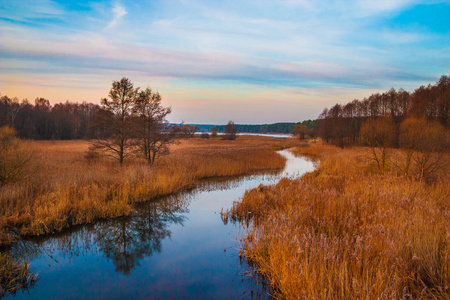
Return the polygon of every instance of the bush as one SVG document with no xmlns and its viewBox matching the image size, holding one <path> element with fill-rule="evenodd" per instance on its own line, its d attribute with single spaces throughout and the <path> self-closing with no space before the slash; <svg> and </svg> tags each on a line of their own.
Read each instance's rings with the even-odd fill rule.
<svg viewBox="0 0 450 300">
<path fill-rule="evenodd" d="M 372 159 L 376 162 L 377 166 L 381 173 L 385 171 L 387 166 L 386 165 L 388 158 L 388 148 L 394 145 L 395 141 L 395 125 L 391 116 L 381 117 L 382 118 L 370 119 L 362 124 L 360 132 L 363 143 L 371 148 Z"/>
<path fill-rule="evenodd" d="M 201 136 L 202 139 L 209 139 L 210 137 L 211 136 L 207 133 L 202 133 Z"/>
<path fill-rule="evenodd" d="M 100 157 L 100 155 L 96 150 L 94 147 L 90 147 L 86 153 L 85 153 L 84 157 L 87 163 L 89 164 L 93 164 L 93 163 L 98 161 Z"/>
<path fill-rule="evenodd" d="M 222 139 L 227 140 L 235 140 L 236 138 L 237 131 L 234 125 L 234 123 L 233 121 L 229 121 L 225 129 L 224 134 L 222 137 Z"/>
<path fill-rule="evenodd" d="M 301 140 L 305 139 L 305 136 L 310 134 L 311 131 L 306 125 L 302 124 L 296 124 L 294 127 L 293 132 L 295 135 L 299 135 L 299 139 Z"/>
<path fill-rule="evenodd" d="M 400 147 L 406 149 L 406 158 L 405 163 L 401 168 L 406 177 L 410 174 L 410 168 L 413 172 L 413 175 L 419 179 L 429 181 L 436 178 L 439 173 L 445 169 L 446 161 L 445 153 L 449 146 L 449 136 L 444 127 L 436 121 L 429 121 L 422 119 L 411 118 L 406 120 L 401 124 L 400 129 L 399 141 Z"/>
<path fill-rule="evenodd" d="M 218 129 L 216 127 L 212 127 L 211 130 L 211 135 L 213 138 L 217 137 L 218 133 Z"/>
<path fill-rule="evenodd" d="M 17 182 L 26 178 L 31 175 L 28 169 L 28 166 L 32 157 L 32 151 L 26 145 L 24 142 L 17 138 L 15 130 L 7 126 L 0 127 L 0 186 L 4 185 L 11 182 Z"/>
</svg>

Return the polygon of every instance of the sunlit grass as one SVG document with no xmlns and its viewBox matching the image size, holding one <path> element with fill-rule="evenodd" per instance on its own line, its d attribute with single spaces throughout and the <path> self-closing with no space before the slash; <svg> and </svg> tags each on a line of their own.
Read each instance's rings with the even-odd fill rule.
<svg viewBox="0 0 450 300">
<path fill-rule="evenodd" d="M 433 184 L 403 178 L 392 165 L 390 171 L 381 176 L 367 158 L 367 148 L 341 149 L 326 145 L 312 144 L 295 149 L 295 153 L 320 156 L 320 165 L 316 171 L 296 180 L 284 179 L 274 186 L 262 186 L 247 192 L 241 202 L 237 203 L 230 211 L 230 218 L 247 221 L 250 215 L 253 221 L 248 234 L 244 239 L 243 248 L 246 257 L 256 265 L 259 271 L 270 279 L 277 297 L 291 299 L 404 299 L 450 299 L 450 189 L 448 173 Z"/>
</svg>

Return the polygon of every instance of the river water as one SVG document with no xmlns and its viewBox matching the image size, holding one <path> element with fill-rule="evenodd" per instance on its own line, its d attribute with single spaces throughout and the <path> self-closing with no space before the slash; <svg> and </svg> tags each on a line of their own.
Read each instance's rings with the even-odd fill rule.
<svg viewBox="0 0 450 300">
<path fill-rule="evenodd" d="M 269 291 L 262 280 L 255 276 L 251 276 L 254 272 L 239 255 L 239 239 L 244 233 L 239 225 L 230 223 L 224 224 L 219 213 L 231 207 L 234 201 L 239 200 L 247 190 L 262 184 L 275 184 L 281 177 L 297 177 L 314 170 L 314 163 L 304 157 L 296 157 L 287 150 L 278 152 L 287 158 L 286 166 L 279 172 L 207 181 L 194 190 L 162 198 L 156 201 L 139 205 L 133 215 L 74 228 L 61 234 L 29 239 L 19 242 L 12 247 L 11 254 L 17 259 L 27 260 L 31 266 L 31 271 L 38 274 L 40 280 L 28 290 L 16 292 L 14 299 L 131 299 L 139 298 L 165 299 L 267 299 Z"/>
</svg>

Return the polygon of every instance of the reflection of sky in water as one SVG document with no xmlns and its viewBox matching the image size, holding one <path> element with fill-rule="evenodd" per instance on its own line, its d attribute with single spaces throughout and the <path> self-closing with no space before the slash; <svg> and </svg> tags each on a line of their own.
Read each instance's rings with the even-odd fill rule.
<svg viewBox="0 0 450 300">
<path fill-rule="evenodd" d="M 313 163 L 309 160 L 302 158 L 297 157 L 287 150 L 282 150 L 284 151 L 279 151 L 279 153 L 286 157 L 287 161 L 285 166 L 281 174 L 280 173 L 281 177 L 299 177 L 305 173 L 314 171 L 315 167 Z"/>
<path fill-rule="evenodd" d="M 15 298 L 19 299 L 52 298 L 176 298 L 267 298 L 262 285 L 245 276 L 237 276 L 252 270 L 238 257 L 240 228 L 232 224 L 223 225 L 220 215 L 220 210 L 229 208 L 233 202 L 243 196 L 245 191 L 261 184 L 274 184 L 283 176 L 299 176 L 314 169 L 313 163 L 303 158 L 295 157 L 288 150 L 280 151 L 287 159 L 287 164 L 283 171 L 276 174 L 254 175 L 231 179 L 221 179 L 208 182 L 196 190 L 161 199 L 156 202 L 139 205 L 134 216 L 98 222 L 90 225 L 77 227 L 63 234 L 28 240 L 14 245 L 13 254 L 30 262 L 32 270 L 41 276 L 36 286 L 27 292 L 18 292 Z"/>
</svg>

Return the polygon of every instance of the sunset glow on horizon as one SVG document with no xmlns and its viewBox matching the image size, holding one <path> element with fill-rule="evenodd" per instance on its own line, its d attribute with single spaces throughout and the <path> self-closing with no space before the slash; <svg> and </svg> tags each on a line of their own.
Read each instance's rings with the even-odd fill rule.
<svg viewBox="0 0 450 300">
<path fill-rule="evenodd" d="M 241 124 L 293 122 L 317 118 L 323 108 L 394 88 L 411 91 L 420 86 L 436 82 L 440 76 L 450 72 L 450 1 L 413 1 L 405 0 L 357 1 L 292 0 L 270 1 L 207 1 L 195 0 L 173 1 L 51 1 L 10 1 L 0 0 L 0 94 L 32 101 L 37 97 L 48 98 L 52 104 L 67 101 L 99 103 L 101 97 L 106 97 L 113 81 L 127 76 L 137 87 L 150 87 L 162 95 L 163 105 L 172 107 L 171 122 L 221 124 L 231 120 Z"/>
</svg>

